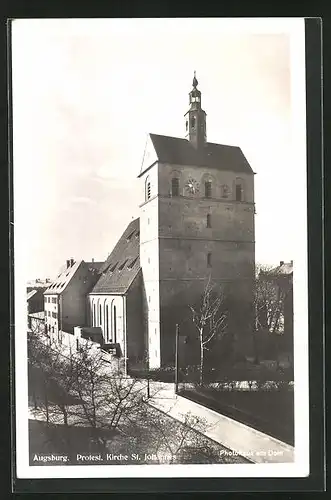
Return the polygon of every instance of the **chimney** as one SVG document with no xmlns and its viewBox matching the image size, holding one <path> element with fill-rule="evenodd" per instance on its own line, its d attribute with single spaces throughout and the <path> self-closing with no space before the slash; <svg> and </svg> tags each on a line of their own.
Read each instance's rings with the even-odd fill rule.
<svg viewBox="0 0 331 500">
<path fill-rule="evenodd" d="M 290 261 L 290 262 L 293 267 L 293 260 Z"/>
<path fill-rule="evenodd" d="M 70 260 L 66 260 L 66 267 L 69 268 L 71 264 L 71 260 L 69 259 Z"/>
<path fill-rule="evenodd" d="M 93 264 L 94 262 L 94 258 L 93 257 L 91 261 L 92 261 Z"/>
<path fill-rule="evenodd" d="M 280 261 L 280 266 L 284 265 L 284 261 Z"/>
<path fill-rule="evenodd" d="M 70 266 L 73 266 L 75 262 L 73 258 L 71 258 L 70 261 Z"/>
</svg>

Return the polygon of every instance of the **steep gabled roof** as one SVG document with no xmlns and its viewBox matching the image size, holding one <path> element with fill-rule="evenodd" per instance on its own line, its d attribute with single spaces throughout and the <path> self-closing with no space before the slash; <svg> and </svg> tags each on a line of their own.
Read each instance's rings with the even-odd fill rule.
<svg viewBox="0 0 331 500">
<path fill-rule="evenodd" d="M 280 265 L 276 267 L 273 271 L 275 274 L 282 275 L 288 275 L 293 274 L 293 261 L 288 263 L 284 262 L 280 263 Z"/>
<path fill-rule="evenodd" d="M 27 301 L 29 301 L 37 292 L 37 290 L 31 290 L 31 291 L 27 293 Z"/>
<path fill-rule="evenodd" d="M 213 168 L 218 170 L 235 172 L 253 174 L 253 171 L 242 151 L 239 147 L 206 142 L 205 148 L 195 148 L 187 139 L 154 134 L 149 134 L 158 159 L 162 163 L 167 163 L 179 165 L 186 165 L 199 166 Z M 140 172 L 140 176 L 147 170 L 146 168 Z"/>
<path fill-rule="evenodd" d="M 61 294 L 65 289 L 76 273 L 81 264 L 85 263 L 91 271 L 94 268 L 95 272 L 99 272 L 99 269 L 102 267 L 103 263 L 99 262 L 85 262 L 81 259 L 80 261 L 74 262 L 62 272 L 58 276 L 47 289 L 44 293 L 44 295 L 52 294 Z"/>
<path fill-rule="evenodd" d="M 125 293 L 129 288 L 140 269 L 139 248 L 139 243 L 140 239 L 139 234 L 139 217 L 129 224 L 106 261 L 100 269 L 101 276 L 92 290 L 91 294 L 113 294 L 111 293 L 120 294 Z"/>
</svg>

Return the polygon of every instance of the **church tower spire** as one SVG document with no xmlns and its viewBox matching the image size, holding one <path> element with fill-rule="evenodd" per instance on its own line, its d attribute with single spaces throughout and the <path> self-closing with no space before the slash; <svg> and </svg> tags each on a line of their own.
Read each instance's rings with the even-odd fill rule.
<svg viewBox="0 0 331 500">
<path fill-rule="evenodd" d="M 192 145 L 198 149 L 202 148 L 205 144 L 207 139 L 206 134 L 206 115 L 205 111 L 201 107 L 201 92 L 197 89 L 198 81 L 196 77 L 196 72 L 194 71 L 193 85 L 193 89 L 190 91 L 189 96 L 190 109 L 188 111 L 185 115 L 186 125 L 186 137 L 192 144 Z"/>
</svg>

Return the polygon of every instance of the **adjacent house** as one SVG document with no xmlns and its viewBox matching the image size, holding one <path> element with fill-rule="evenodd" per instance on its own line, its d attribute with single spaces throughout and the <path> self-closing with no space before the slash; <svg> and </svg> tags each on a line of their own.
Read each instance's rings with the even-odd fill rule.
<svg viewBox="0 0 331 500">
<path fill-rule="evenodd" d="M 50 286 L 51 280 L 47 278 L 43 280 L 39 279 L 28 281 L 27 286 L 27 306 L 28 314 L 43 311 L 44 309 L 44 299 L 43 294 L 45 290 Z"/>
<path fill-rule="evenodd" d="M 86 262 L 82 260 L 76 262 L 72 259 L 66 260 L 66 267 L 64 271 L 58 275 L 57 279 L 48 287 L 44 293 L 45 324 L 47 331 L 54 338 L 61 341 L 61 332 L 66 332 L 72 335 L 75 326 L 87 326 L 86 299 L 87 295 L 93 287 L 99 277 L 98 273 L 102 263 L 98 262 Z"/>
</svg>

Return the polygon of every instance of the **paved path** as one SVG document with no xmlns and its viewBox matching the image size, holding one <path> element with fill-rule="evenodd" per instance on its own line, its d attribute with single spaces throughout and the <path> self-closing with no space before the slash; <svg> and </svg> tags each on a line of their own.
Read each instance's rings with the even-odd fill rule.
<svg viewBox="0 0 331 500">
<path fill-rule="evenodd" d="M 149 404 L 179 421 L 184 421 L 185 416 L 189 411 L 192 415 L 202 418 L 206 423 L 206 428 L 204 434 L 229 450 L 223 453 L 237 453 L 242 456 L 255 463 L 289 463 L 294 461 L 294 447 L 291 446 L 239 422 L 185 398 L 174 394 L 174 384 L 151 383 L 151 397 Z"/>
</svg>

